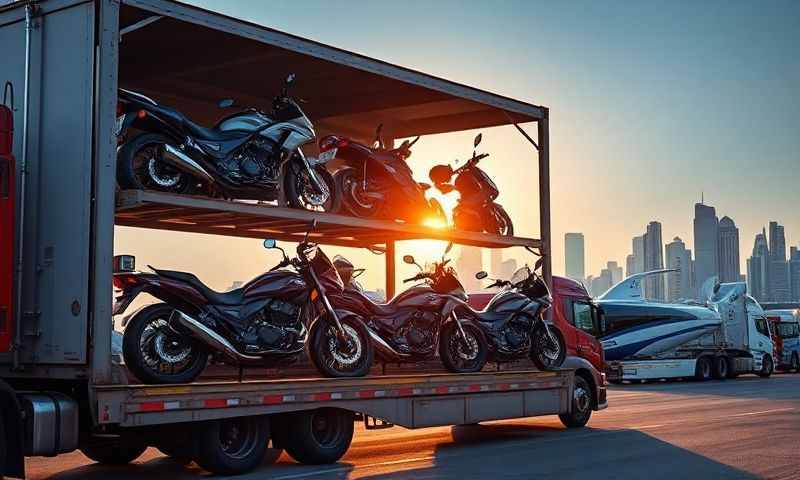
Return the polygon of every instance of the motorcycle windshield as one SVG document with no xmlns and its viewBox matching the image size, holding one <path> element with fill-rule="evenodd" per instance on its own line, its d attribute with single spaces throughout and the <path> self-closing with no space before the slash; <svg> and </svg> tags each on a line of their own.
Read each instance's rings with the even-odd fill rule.
<svg viewBox="0 0 800 480">
<path fill-rule="evenodd" d="M 465 298 L 466 296 L 465 289 L 458 279 L 452 271 L 443 275 L 437 280 L 433 286 L 434 291 L 438 293 L 452 295 L 461 298 Z"/>
<path fill-rule="evenodd" d="M 530 270 L 527 266 L 523 266 L 516 271 L 512 276 L 510 280 L 511 284 L 517 284 L 522 282 L 528 280 L 531 274 Z"/>
<path fill-rule="evenodd" d="M 310 265 L 322 285 L 324 289 L 328 290 L 332 289 L 339 292 L 344 291 L 344 286 L 343 282 L 332 262 L 322 250 L 317 247 L 313 257 L 310 261 Z"/>
</svg>

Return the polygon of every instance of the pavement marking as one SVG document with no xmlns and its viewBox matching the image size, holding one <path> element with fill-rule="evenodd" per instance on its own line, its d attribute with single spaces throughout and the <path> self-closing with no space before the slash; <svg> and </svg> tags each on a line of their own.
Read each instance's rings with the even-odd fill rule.
<svg viewBox="0 0 800 480">
<path fill-rule="evenodd" d="M 771 413 L 791 411 L 796 410 L 793 408 L 781 408 L 783 409 L 764 410 L 766 411 L 749 412 L 731 415 L 731 417 L 738 417 L 756 415 Z"/>
</svg>

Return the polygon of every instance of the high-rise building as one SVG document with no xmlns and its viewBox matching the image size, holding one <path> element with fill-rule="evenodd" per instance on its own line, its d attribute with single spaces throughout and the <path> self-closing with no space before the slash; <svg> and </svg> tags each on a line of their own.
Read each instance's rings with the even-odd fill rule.
<svg viewBox="0 0 800 480">
<path fill-rule="evenodd" d="M 477 247 L 465 246 L 460 247 L 460 254 L 456 261 L 456 268 L 459 278 L 467 293 L 480 291 L 482 288 L 481 282 L 474 277 L 475 273 L 483 270 L 482 261 L 482 249 Z"/>
<path fill-rule="evenodd" d="M 769 270 L 769 282 L 770 300 L 776 302 L 782 302 L 789 301 L 791 294 L 789 286 L 789 270 L 786 255 L 786 247 L 784 231 L 784 227 L 772 220 L 769 224 L 769 251 L 770 255 Z"/>
<path fill-rule="evenodd" d="M 580 281 L 584 279 L 585 275 L 585 262 L 584 237 L 582 233 L 565 233 L 565 268 L 566 276 L 572 279 Z"/>
<path fill-rule="evenodd" d="M 762 233 L 756 235 L 751 256 L 747 261 L 747 287 L 750 294 L 757 300 L 762 302 L 770 300 L 769 281 L 769 273 L 770 257 L 766 231 L 762 229 Z"/>
<path fill-rule="evenodd" d="M 653 221 L 648 224 L 646 232 L 644 236 L 644 271 L 650 271 L 664 268 L 663 249 L 661 226 L 660 222 Z M 663 275 L 652 275 L 645 279 L 644 284 L 644 293 L 645 297 L 655 300 L 665 300 L 665 288 Z"/>
<path fill-rule="evenodd" d="M 739 281 L 741 275 L 740 266 L 739 243 L 739 231 L 731 217 L 725 216 L 719 221 L 718 238 L 718 255 L 719 277 L 719 282 L 735 282 Z"/>
<path fill-rule="evenodd" d="M 797 247 L 791 247 L 790 252 L 789 271 L 790 275 L 791 297 L 791 301 L 800 301 L 800 252 Z"/>
<path fill-rule="evenodd" d="M 612 279 L 611 271 L 607 269 L 603 269 L 598 277 L 593 277 L 591 283 L 591 292 L 593 296 L 599 296 L 603 294 L 613 286 Z"/>
<path fill-rule="evenodd" d="M 644 239 L 644 235 L 643 235 L 632 238 L 632 254 L 634 258 L 632 264 L 634 269 L 627 274 L 641 273 L 645 271 L 645 262 Z"/>
<path fill-rule="evenodd" d="M 667 300 L 672 302 L 680 300 L 695 298 L 695 293 L 692 282 L 692 264 L 691 251 L 685 248 L 685 244 L 677 235 L 665 248 L 665 258 L 666 268 L 678 270 L 674 272 L 667 273 Z"/>
<path fill-rule="evenodd" d="M 629 276 L 635 273 L 635 257 L 633 254 L 629 254 L 626 258 L 625 277 Z"/>
<path fill-rule="evenodd" d="M 694 237 L 695 267 L 695 276 L 694 283 L 698 292 L 702 287 L 703 283 L 710 277 L 719 276 L 719 268 L 718 264 L 719 258 L 719 222 L 714 207 L 699 203 L 695 205 L 695 212 L 693 230 Z"/>
<path fill-rule="evenodd" d="M 611 284 L 612 286 L 620 282 L 623 278 L 623 271 L 622 267 L 618 265 L 617 261 L 608 261 L 606 270 L 608 270 L 611 280 Z"/>
</svg>

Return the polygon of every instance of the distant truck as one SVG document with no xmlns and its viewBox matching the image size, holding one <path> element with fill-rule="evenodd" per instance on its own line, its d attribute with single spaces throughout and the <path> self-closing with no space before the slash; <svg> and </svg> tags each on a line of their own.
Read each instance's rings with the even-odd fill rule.
<svg viewBox="0 0 800 480">
<path fill-rule="evenodd" d="M 601 319 L 602 334 L 600 339 L 609 357 L 607 371 L 609 383 L 681 378 L 701 380 L 734 378 L 740 374 L 752 373 L 769 378 L 776 366 L 770 323 L 758 302 L 747 294 L 745 283 L 726 283 L 717 286 L 707 304 L 691 303 L 672 304 L 611 297 L 608 293 L 595 300 Z M 644 276 L 665 271 L 639 274 L 620 283 L 623 292 L 632 291 L 626 282 L 640 282 Z"/>
<path fill-rule="evenodd" d="M 767 310 L 765 313 L 770 322 L 773 334 L 775 365 L 777 370 L 800 373 L 800 309 L 779 309 L 777 310 Z"/>
</svg>

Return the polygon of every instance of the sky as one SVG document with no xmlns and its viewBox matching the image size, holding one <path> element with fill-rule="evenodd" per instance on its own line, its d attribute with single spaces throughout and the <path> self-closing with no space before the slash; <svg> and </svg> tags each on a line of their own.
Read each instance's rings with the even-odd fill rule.
<svg viewBox="0 0 800 480">
<path fill-rule="evenodd" d="M 551 190 L 554 273 L 564 274 L 564 232 L 583 232 L 586 240 L 586 273 L 596 275 L 609 259 L 624 264 L 633 236 L 642 234 L 651 220 L 662 222 L 664 244 L 678 235 L 693 249 L 692 226 L 693 206 L 703 195 L 706 203 L 715 206 L 719 217 L 729 215 L 739 227 L 742 271 L 757 232 L 772 219 L 785 225 L 788 246 L 800 244 L 800 65 L 796 51 L 800 43 L 800 1 L 551 2 L 535 1 L 466 2 L 430 1 L 190 0 L 192 4 L 503 95 L 549 107 L 551 120 Z M 263 252 L 255 240 L 142 231 L 118 227 L 117 252 L 137 253 L 141 263 L 191 270 L 219 289 L 236 280 L 247 280 L 278 260 L 276 254 Z M 492 154 L 481 164 L 500 186 L 499 202 L 509 211 L 519 235 L 538 236 L 536 154 L 512 126 L 484 130 L 481 150 Z M 423 137 L 409 162 L 422 181 L 431 165 L 468 157 L 474 131 Z M 368 268 L 365 283 L 375 288 L 383 282 L 382 258 L 361 251 L 333 248 Z M 429 256 L 444 247 L 437 242 L 399 248 Z M 522 250 L 503 252 L 521 263 L 535 261 Z M 442 199 L 446 208 L 453 206 L 454 196 Z"/>
</svg>

